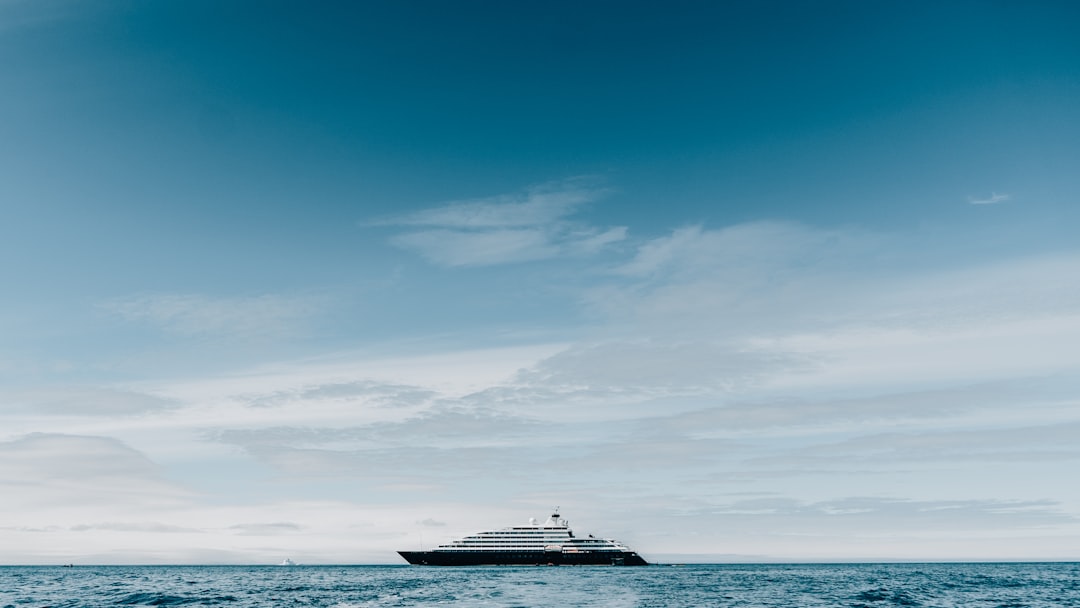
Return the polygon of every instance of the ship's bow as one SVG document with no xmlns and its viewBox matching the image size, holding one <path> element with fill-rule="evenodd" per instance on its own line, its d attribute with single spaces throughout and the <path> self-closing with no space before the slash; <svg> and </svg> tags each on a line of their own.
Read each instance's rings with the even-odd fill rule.
<svg viewBox="0 0 1080 608">
<path fill-rule="evenodd" d="M 399 554 L 409 563 L 413 565 L 422 565 L 426 564 L 425 556 L 425 552 L 417 551 L 398 551 Z"/>
</svg>

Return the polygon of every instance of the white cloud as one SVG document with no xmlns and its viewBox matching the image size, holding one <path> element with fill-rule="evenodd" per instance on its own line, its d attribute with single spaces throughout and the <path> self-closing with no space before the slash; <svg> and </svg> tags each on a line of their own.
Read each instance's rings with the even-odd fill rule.
<svg viewBox="0 0 1080 608">
<path fill-rule="evenodd" d="M 570 235 L 563 244 L 565 250 L 569 252 L 587 254 L 597 253 L 611 244 L 619 242 L 627 238 L 628 228 L 620 226 L 612 228 L 602 232 L 596 233 L 592 231 L 582 231 Z"/>
<path fill-rule="evenodd" d="M 1028 407 L 1024 417 L 1030 420 L 1037 416 L 1036 408 L 1045 408 L 1056 418 L 1061 412 L 1054 413 L 1063 395 L 1069 395 L 1078 388 L 1068 385 L 1054 389 L 1053 382 L 1044 377 L 1025 381 L 999 382 L 922 391 L 903 391 L 846 398 L 784 396 L 773 400 L 736 400 L 658 418 L 650 423 L 654 430 L 692 436 L 765 437 L 773 433 L 823 435 L 830 433 L 856 431 L 869 434 L 874 428 L 893 429 L 899 426 L 927 426 L 939 430 L 947 426 L 967 426 L 976 421 L 1013 422 L 1012 416 L 1018 407 Z"/>
<path fill-rule="evenodd" d="M 796 334 L 800 332 L 871 332 L 888 329 L 920 330 L 953 328 L 1069 316 L 1080 311 L 1080 285 L 1059 278 L 1080 273 L 1080 257 L 1070 253 L 984 260 L 975 264 L 932 257 L 930 244 L 854 230 L 821 230 L 795 224 L 754 223 L 713 230 L 696 227 L 684 228 L 642 244 L 633 259 L 617 268 L 609 281 L 596 284 L 584 295 L 585 304 L 611 324 L 649 335 L 740 338 Z"/>
<path fill-rule="evenodd" d="M 75 532 L 83 532 L 99 530 L 146 533 L 204 533 L 206 530 L 178 526 L 156 522 L 105 522 L 93 524 L 80 524 L 72 526 L 68 529 Z"/>
<path fill-rule="evenodd" d="M 448 202 L 442 206 L 402 215 L 384 218 L 366 223 L 370 225 L 399 226 L 418 226 L 469 229 L 516 228 L 548 225 L 576 212 L 578 207 L 598 199 L 607 193 L 607 189 L 600 187 L 595 178 L 578 178 L 547 183 L 527 188 L 523 193 L 502 195 L 480 199 Z"/>
<path fill-rule="evenodd" d="M 73 405 L 78 395 L 40 396 L 48 412 L 9 399 L 8 433 L 47 428 L 96 442 L 61 441 L 53 452 L 107 465 L 94 450 L 117 456 L 118 481 L 103 481 L 105 488 L 157 488 L 122 508 L 91 493 L 88 508 L 19 513 L 0 532 L 0 545 L 31 547 L 40 555 L 73 547 L 90 555 L 103 545 L 145 561 L 207 559 L 278 562 L 286 555 L 308 564 L 329 559 L 387 561 L 417 533 L 453 535 L 530 516 L 535 505 L 563 504 L 574 518 L 603 522 L 595 531 L 621 537 L 643 551 L 688 552 L 724 545 L 729 551 L 786 556 L 962 557 L 980 554 L 994 534 L 1018 538 L 997 554 L 1054 556 L 1076 529 L 1080 491 L 1059 482 L 1076 468 L 1080 287 L 1063 279 L 1080 273 L 1080 258 L 1070 254 L 967 263 L 922 255 L 910 241 L 843 229 L 821 230 L 793 223 L 759 222 L 717 229 L 686 227 L 641 244 L 624 263 L 613 265 L 586 297 L 594 324 L 568 342 L 498 349 L 387 356 L 385 351 L 353 352 L 205 378 L 104 389 L 94 399 L 118 398 L 118 417 L 95 417 Z M 536 232 L 535 246 L 566 255 L 574 242 L 590 250 L 626 236 L 568 227 L 551 240 L 538 210 L 515 210 L 516 220 L 475 210 L 452 226 L 427 225 L 411 234 L 473 232 L 495 238 L 502 233 Z M 0 480 L 23 485 L 42 472 L 9 464 L 36 461 L 24 437 L 0 449 Z M 524 254 L 511 249 L 452 257 L 457 243 L 432 256 L 466 265 Z M 53 499 L 83 492 L 65 480 L 38 484 L 30 495 Z M 970 518 L 948 543 L 919 531 L 920 522 L 945 535 L 957 513 Z M 366 518 L 381 522 L 377 532 L 352 526 Z M 194 488 L 186 496 L 165 475 Z M 289 502 L 300 493 L 313 497 L 309 504 Z M 130 404 L 110 391 L 135 395 Z M 110 478 L 91 470 L 86 479 Z"/>
<path fill-rule="evenodd" d="M 998 204 L 1006 202 L 1011 198 L 1009 194 L 994 192 L 996 193 L 991 193 L 991 196 L 987 198 L 983 198 L 969 197 L 968 200 L 969 204 L 976 205 L 987 205 Z"/>
<path fill-rule="evenodd" d="M 912 528 L 922 531 L 968 529 L 999 526 L 1002 520 L 1015 519 L 1027 526 L 1039 527 L 1048 523 L 1075 522 L 1076 518 L 1060 511 L 1055 503 L 1043 500 L 1035 501 L 972 500 L 962 501 L 921 501 L 874 497 L 848 497 L 840 499 L 810 503 L 784 498 L 764 498 L 743 500 L 711 509 L 713 514 L 733 517 L 736 521 L 747 515 L 766 515 L 761 524 L 771 521 L 781 526 L 770 533 L 781 534 L 794 532 L 783 529 L 791 525 L 791 519 L 811 518 L 823 522 L 824 526 L 844 526 L 853 531 L 886 535 L 895 532 L 897 527 Z"/>
<path fill-rule="evenodd" d="M 866 247 L 869 236 L 852 231 L 821 230 L 794 223 L 776 222 L 752 222 L 710 230 L 698 225 L 673 230 L 670 235 L 656 238 L 642 244 L 631 261 L 616 269 L 616 273 L 639 278 L 658 276 L 668 280 L 684 280 L 692 276 L 706 276 L 747 279 L 780 272 L 803 271 L 824 263 L 836 263 L 857 249 Z"/>
<path fill-rule="evenodd" d="M 685 227 L 641 244 L 630 261 L 614 268 L 607 281 L 595 281 L 582 297 L 590 312 L 606 320 L 610 328 L 625 328 L 628 333 L 663 336 L 668 340 L 709 339 L 733 340 L 760 333 L 785 332 L 809 326 L 816 327 L 852 309 L 848 294 L 863 292 L 862 281 L 869 285 L 876 280 L 873 267 L 882 254 L 884 237 L 856 230 L 821 230 L 799 224 L 776 222 L 755 222 L 712 230 L 697 226 Z"/>
<path fill-rule="evenodd" d="M 178 401 L 153 395 L 117 388 L 95 387 L 51 387 L 8 394 L 0 393 L 0 412 L 43 413 L 59 415 L 112 416 L 134 415 L 174 408 L 180 405 Z"/>
<path fill-rule="evenodd" d="M 289 534 L 298 533 L 304 530 L 304 526 L 291 522 L 275 522 L 271 523 L 254 523 L 234 524 L 228 528 L 241 535 L 260 536 L 274 536 L 282 534 Z"/>
<path fill-rule="evenodd" d="M 101 304 L 103 308 L 129 321 L 148 323 L 178 334 L 193 336 L 210 335 L 251 337 L 294 333 L 302 323 L 322 308 L 324 304 L 322 298 L 269 295 L 245 297 L 214 297 L 196 294 L 147 294 L 114 299 Z"/>
<path fill-rule="evenodd" d="M 744 350 L 735 345 L 701 341 L 674 342 L 668 341 L 613 341 L 589 345 L 577 345 L 539 362 L 531 369 L 520 373 L 514 380 L 518 385 L 578 388 L 625 392 L 637 389 L 662 389 L 668 394 L 694 394 L 723 392 L 753 384 L 763 376 L 802 368 L 807 362 L 786 354 Z"/>
<path fill-rule="evenodd" d="M 5 456 L 0 462 L 4 468 L 4 479 L 29 482 L 57 479 L 84 480 L 98 478 L 129 478 L 143 480 L 153 477 L 156 473 L 156 468 L 145 456 L 115 440 L 109 438 L 36 433 L 18 439 L 0 444 L 0 452 Z"/>
<path fill-rule="evenodd" d="M 866 465 L 891 466 L 916 462 L 945 463 L 955 466 L 970 462 L 984 464 L 1005 462 L 1042 461 L 1058 463 L 1080 460 L 1080 421 L 1065 420 L 1049 425 L 997 428 L 970 429 L 943 431 L 928 429 L 917 432 L 868 434 L 832 443 L 826 443 L 795 449 L 768 461 L 796 468 L 830 466 L 846 468 L 846 464 L 854 460 Z"/>
<path fill-rule="evenodd" d="M 436 411 L 427 412 L 398 421 L 383 421 L 360 426 L 344 427 L 280 427 L 226 430 L 218 434 L 214 439 L 249 449 L 272 453 L 287 448 L 302 450 L 324 449 L 340 452 L 352 452 L 390 448 L 416 449 L 420 447 L 442 449 L 516 446 L 530 438 L 542 437 L 555 438 L 560 429 L 527 418 L 509 416 L 492 412 L 468 411 Z"/>
<path fill-rule="evenodd" d="M 391 244 L 417 253 L 432 263 L 445 266 L 480 266 L 538 260 L 555 257 L 561 250 L 552 240 L 551 236 L 544 230 L 529 229 L 525 230 L 494 230 L 478 232 L 470 232 L 447 230 L 434 230 L 405 233 L 391 238 Z"/>
<path fill-rule="evenodd" d="M 688 249 L 695 248 L 702 236 L 702 226 L 693 226 L 674 230 L 670 236 L 654 239 L 640 246 L 633 260 L 618 269 L 620 273 L 633 276 L 646 276 L 657 272 L 678 258 L 683 257 Z"/>
<path fill-rule="evenodd" d="M 174 504 L 186 498 L 187 492 L 165 481 L 161 469 L 140 452 L 113 438 L 96 436 L 81 436 L 52 433 L 33 433 L 11 441 L 0 443 L 0 492 L 6 497 L 1 511 L 20 506 L 24 508 L 61 503 L 76 508 L 90 504 L 117 505 L 133 505 Z"/>
<path fill-rule="evenodd" d="M 297 403 L 307 403 L 333 401 L 342 401 L 389 408 L 414 407 L 430 401 L 439 394 L 434 391 L 410 385 L 385 383 L 368 380 L 354 380 L 346 382 L 332 382 L 282 390 L 267 394 L 251 395 L 249 403 L 252 407 L 281 407 Z"/>
<path fill-rule="evenodd" d="M 390 242 L 397 247 L 415 252 L 434 264 L 452 267 L 483 266 L 540 260 L 569 255 L 590 255 L 626 238 L 626 227 L 599 229 L 568 220 L 582 206 L 603 196 L 607 190 L 596 185 L 596 179 L 579 178 L 532 187 L 520 194 L 499 196 L 476 200 L 451 202 L 439 207 L 368 222 L 367 226 L 420 227 L 425 229 L 407 231 L 391 237 Z"/>
</svg>

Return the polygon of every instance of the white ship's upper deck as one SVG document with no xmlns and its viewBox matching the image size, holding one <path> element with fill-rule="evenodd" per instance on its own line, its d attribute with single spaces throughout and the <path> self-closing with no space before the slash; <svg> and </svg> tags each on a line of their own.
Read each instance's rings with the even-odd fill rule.
<svg viewBox="0 0 1080 608">
<path fill-rule="evenodd" d="M 602 539 L 591 536 L 584 538 L 575 537 L 566 520 L 556 511 L 544 524 L 538 524 L 532 519 L 528 525 L 481 532 L 438 546 L 434 551 L 562 551 L 566 552 L 587 551 L 629 551 L 626 547 L 611 539 Z"/>
</svg>

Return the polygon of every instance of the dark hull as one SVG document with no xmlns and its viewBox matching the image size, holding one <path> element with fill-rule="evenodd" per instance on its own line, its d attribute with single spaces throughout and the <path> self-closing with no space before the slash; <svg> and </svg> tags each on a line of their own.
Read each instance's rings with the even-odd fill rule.
<svg viewBox="0 0 1080 608">
<path fill-rule="evenodd" d="M 649 564 L 635 552 L 583 552 L 571 553 L 534 551 L 399 551 L 398 553 L 411 564 L 418 565 L 453 566 L 524 565 L 609 565 L 642 566 Z"/>
</svg>

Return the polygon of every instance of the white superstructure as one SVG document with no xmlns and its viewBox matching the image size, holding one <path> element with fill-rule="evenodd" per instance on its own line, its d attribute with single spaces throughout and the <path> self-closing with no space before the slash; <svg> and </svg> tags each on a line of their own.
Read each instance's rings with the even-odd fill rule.
<svg viewBox="0 0 1080 608">
<path fill-rule="evenodd" d="M 599 552 L 607 551 L 618 552 L 631 551 L 619 542 L 612 539 L 595 538 L 591 534 L 584 538 L 577 538 L 569 527 L 569 522 L 561 517 L 557 509 L 543 524 L 538 524 L 535 519 L 531 519 L 528 525 L 481 532 L 439 546 L 432 550 L 437 552 L 516 551 L 537 552 L 537 551 L 573 553 L 582 551 Z"/>
</svg>

